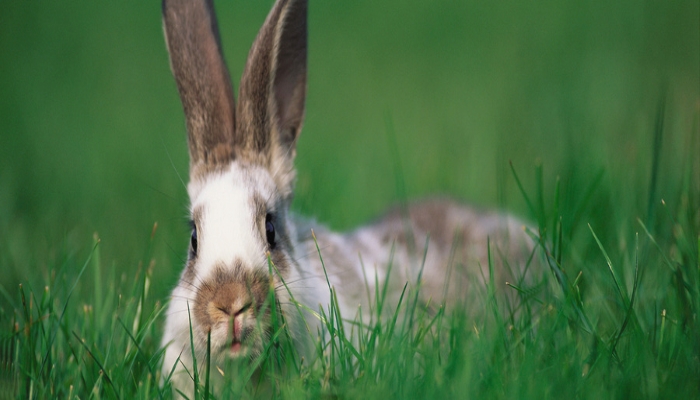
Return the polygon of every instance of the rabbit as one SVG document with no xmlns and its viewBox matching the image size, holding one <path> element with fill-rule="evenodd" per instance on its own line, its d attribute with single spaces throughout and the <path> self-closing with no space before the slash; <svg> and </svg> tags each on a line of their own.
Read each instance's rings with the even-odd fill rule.
<svg viewBox="0 0 700 400">
<path fill-rule="evenodd" d="M 192 393 L 193 353 L 200 369 L 209 350 L 212 364 L 231 358 L 254 358 L 261 355 L 270 336 L 270 311 L 263 308 L 271 287 L 275 293 L 274 311 L 280 312 L 299 351 L 307 354 L 321 325 L 318 311 L 331 303 L 331 287 L 335 289 L 341 314 L 349 321 L 372 304 L 375 285 L 389 282 L 387 300 L 395 306 L 406 283 L 414 285 L 421 274 L 421 299 L 426 303 L 456 302 L 479 282 L 489 278 L 488 242 L 507 259 L 522 263 L 533 248 L 523 231 L 523 222 L 511 215 L 469 207 L 447 198 L 434 198 L 398 207 L 373 222 L 346 233 L 336 233 L 313 221 L 289 212 L 294 193 L 296 145 L 304 118 L 307 70 L 307 0 L 277 0 L 253 43 L 243 72 L 236 102 L 223 54 L 212 0 L 164 0 L 162 6 L 163 23 L 170 63 L 186 118 L 190 162 L 188 190 L 192 228 L 187 262 L 170 297 L 162 341 L 165 352 L 162 372 L 181 393 Z M 496 261 L 495 276 L 500 288 L 508 275 L 504 263 Z"/>
</svg>

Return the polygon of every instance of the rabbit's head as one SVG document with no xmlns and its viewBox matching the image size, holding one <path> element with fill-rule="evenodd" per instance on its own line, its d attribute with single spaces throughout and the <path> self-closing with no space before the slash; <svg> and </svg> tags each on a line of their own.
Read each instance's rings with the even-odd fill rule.
<svg viewBox="0 0 700 400">
<path fill-rule="evenodd" d="M 293 163 L 296 142 L 302 126 L 306 86 L 307 30 L 307 0 L 278 0 L 270 12 L 249 53 L 236 102 L 222 52 L 212 0 L 163 0 L 163 20 L 172 71 L 176 80 L 186 119 L 190 162 L 188 191 L 191 203 L 192 234 L 187 264 L 174 293 L 166 330 L 177 330 L 166 334 L 188 343 L 191 324 L 196 353 L 205 350 L 210 333 L 212 353 L 235 356 L 259 354 L 270 331 L 271 313 L 283 310 L 290 301 L 282 281 L 293 278 L 296 268 L 294 253 L 294 229 L 288 218 L 295 174 Z M 271 288 L 279 294 L 274 301 L 269 295 Z"/>
</svg>

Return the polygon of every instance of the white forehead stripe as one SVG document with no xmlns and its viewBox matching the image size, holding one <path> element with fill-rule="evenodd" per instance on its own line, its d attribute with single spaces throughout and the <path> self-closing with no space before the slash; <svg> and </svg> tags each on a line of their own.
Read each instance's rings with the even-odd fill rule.
<svg viewBox="0 0 700 400">
<path fill-rule="evenodd" d="M 256 195 L 263 199 L 268 199 L 272 195 L 274 186 L 271 178 L 267 172 L 259 168 L 241 168 L 234 162 L 230 169 L 223 173 L 209 175 L 204 182 L 191 182 L 188 188 L 192 202 L 192 211 L 200 213 L 198 222 L 198 259 L 196 263 L 197 275 L 204 279 L 210 276 L 215 266 L 220 265 L 230 268 L 237 262 L 241 262 L 244 268 L 261 268 L 265 261 L 266 244 L 263 240 L 256 222 L 258 215 L 254 199 Z"/>
</svg>

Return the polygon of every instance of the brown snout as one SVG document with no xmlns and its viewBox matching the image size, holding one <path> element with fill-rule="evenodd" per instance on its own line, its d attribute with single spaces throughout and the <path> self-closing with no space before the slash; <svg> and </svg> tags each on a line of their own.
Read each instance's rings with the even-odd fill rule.
<svg viewBox="0 0 700 400">
<path fill-rule="evenodd" d="M 235 268 L 228 268 L 218 267 L 210 279 L 205 280 L 199 288 L 196 298 L 195 316 L 203 331 L 211 330 L 220 324 L 230 324 L 231 332 L 234 339 L 241 339 L 242 323 L 245 315 L 250 314 L 254 317 L 256 310 L 262 306 L 267 294 L 269 278 L 264 274 L 247 271 L 239 265 Z"/>
</svg>

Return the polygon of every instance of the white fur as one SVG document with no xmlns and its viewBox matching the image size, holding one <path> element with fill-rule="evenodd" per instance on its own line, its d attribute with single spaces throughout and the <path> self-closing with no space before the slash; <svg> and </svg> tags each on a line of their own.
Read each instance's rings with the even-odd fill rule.
<svg viewBox="0 0 700 400">
<path fill-rule="evenodd" d="M 197 211 L 201 212 L 201 224 L 198 228 L 199 253 L 197 271 L 200 278 L 205 280 L 211 276 L 214 265 L 232 265 L 237 259 L 245 267 L 264 267 L 267 271 L 266 248 L 259 235 L 254 234 L 258 226 L 254 218 L 257 217 L 251 200 L 256 192 L 262 199 L 271 199 L 275 192 L 273 180 L 267 171 L 258 167 L 249 167 L 243 168 L 237 163 L 231 163 L 229 170 L 221 174 L 209 175 L 204 183 L 196 182 L 189 184 L 188 189 L 192 203 L 191 210 L 193 214 Z"/>
<path fill-rule="evenodd" d="M 216 267 L 239 265 L 247 269 L 260 269 L 268 273 L 267 248 L 264 233 L 257 231 L 260 225 L 254 220 L 258 217 L 253 200 L 254 196 L 266 200 L 275 199 L 278 194 L 274 181 L 266 169 L 232 162 L 229 168 L 222 172 L 209 174 L 202 180 L 194 180 L 188 186 L 191 202 L 191 215 L 198 214 L 198 251 L 195 282 L 186 282 L 184 270 L 178 285 L 173 291 L 168 309 L 162 344 L 166 349 L 163 372 L 168 375 L 175 364 L 175 373 L 172 379 L 175 386 L 182 390 L 191 388 L 192 361 L 190 343 L 190 319 L 193 333 L 196 354 L 204 354 L 206 348 L 205 333 L 201 332 L 196 322 L 194 309 L 198 286 L 210 279 Z M 301 326 L 297 321 L 299 314 L 291 299 L 304 305 L 304 309 L 318 310 L 319 304 L 328 304 L 330 300 L 329 291 L 324 280 L 322 270 L 309 270 L 297 264 L 294 254 L 290 254 L 291 268 L 285 277 L 286 287 L 278 283 L 277 297 L 282 305 L 283 312 L 290 317 L 291 328 L 298 334 L 308 335 L 316 333 L 320 321 L 307 311 L 304 316 L 308 326 Z M 211 348 L 215 358 L 222 354 L 230 341 L 230 333 L 226 324 L 213 327 L 211 334 Z M 287 220 L 293 245 L 296 249 L 294 224 Z M 256 337 L 257 342 L 262 340 L 263 333 Z M 292 293 L 290 298 L 287 286 Z M 247 321 L 252 324 L 256 321 Z"/>
</svg>

